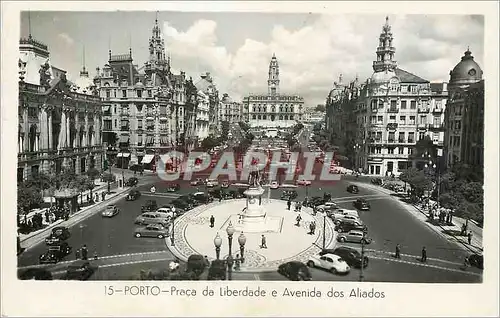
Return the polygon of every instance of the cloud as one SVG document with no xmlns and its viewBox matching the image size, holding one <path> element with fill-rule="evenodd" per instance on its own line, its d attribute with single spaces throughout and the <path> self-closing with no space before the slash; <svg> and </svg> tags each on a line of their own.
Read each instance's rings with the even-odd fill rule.
<svg viewBox="0 0 500 318">
<path fill-rule="evenodd" d="M 166 46 L 172 57 L 174 68 L 183 70 L 188 74 L 192 74 L 195 81 L 199 79 L 199 74 L 207 71 L 212 74 L 221 93 L 227 92 L 234 98 L 239 99 L 249 93 L 267 93 L 267 78 L 269 62 L 274 52 L 277 56 L 280 67 L 281 93 L 297 93 L 305 97 L 306 105 L 311 106 L 324 102 L 330 89 L 341 73 L 346 81 L 354 79 L 357 75 L 363 81 L 373 74 L 372 63 L 376 58 L 376 50 L 380 33 L 385 20 L 383 16 L 367 15 L 320 15 L 309 24 L 294 30 L 288 29 L 282 25 L 274 25 L 269 31 L 266 43 L 262 39 L 246 38 L 240 47 L 231 52 L 222 44 L 218 42 L 218 34 L 228 30 L 218 30 L 216 21 L 208 20 L 197 20 L 185 31 L 178 30 L 167 23 L 163 27 Z M 482 64 L 484 19 L 480 16 L 436 15 L 399 15 L 390 18 L 396 51 L 396 58 L 399 67 L 431 81 L 448 81 L 449 72 L 458 62 L 469 45 L 478 63 Z"/>
<path fill-rule="evenodd" d="M 65 43 L 65 44 L 69 45 L 73 45 L 75 41 L 74 40 L 74 39 L 70 37 L 67 33 L 61 33 L 57 35 L 59 36 L 58 37 L 64 41 Z"/>
</svg>

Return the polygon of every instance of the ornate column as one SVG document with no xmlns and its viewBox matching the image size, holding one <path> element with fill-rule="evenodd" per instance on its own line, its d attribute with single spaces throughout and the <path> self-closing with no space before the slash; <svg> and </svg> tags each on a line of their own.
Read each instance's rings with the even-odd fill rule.
<svg viewBox="0 0 500 318">
<path fill-rule="evenodd" d="M 85 109 L 85 113 L 84 118 L 85 121 L 84 126 L 85 131 L 84 134 L 83 143 L 82 147 L 87 147 L 89 142 L 88 139 L 88 131 L 89 127 L 88 122 L 88 118 L 89 114 L 87 109 Z"/>
<path fill-rule="evenodd" d="M 65 111 L 67 112 L 66 119 L 66 123 L 65 127 L 66 131 L 65 136 L 65 148 L 67 147 L 71 147 L 70 142 L 70 121 L 71 117 L 70 114 L 70 110 L 69 108 Z"/>
<path fill-rule="evenodd" d="M 74 148 L 81 147 L 80 143 L 79 145 L 80 135 L 80 130 L 79 115 L 79 111 L 77 107 L 75 114 L 75 127 L 76 131 L 75 135 Z"/>
<path fill-rule="evenodd" d="M 60 150 L 65 147 L 64 143 L 66 139 L 65 137 L 66 131 L 66 112 L 64 108 L 62 109 L 61 118 L 61 125 L 59 134 L 58 139 L 58 150 Z"/>
<path fill-rule="evenodd" d="M 48 108 L 48 140 L 48 147 L 51 151 L 52 150 L 53 144 L 53 139 L 52 122 L 52 108 Z"/>
<path fill-rule="evenodd" d="M 24 142 L 23 147 L 24 151 L 29 151 L 29 131 L 30 127 L 28 119 L 28 112 L 27 108 L 23 106 L 24 109 L 23 109 L 24 133 L 25 139 L 24 137 Z"/>
</svg>

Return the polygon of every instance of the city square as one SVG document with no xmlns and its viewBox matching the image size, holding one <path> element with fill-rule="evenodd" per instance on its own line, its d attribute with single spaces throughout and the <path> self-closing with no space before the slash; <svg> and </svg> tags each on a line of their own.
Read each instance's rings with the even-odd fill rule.
<svg viewBox="0 0 500 318">
<path fill-rule="evenodd" d="M 137 16 L 143 23 L 134 32 L 134 44 L 87 44 L 71 49 L 82 57 L 78 76 L 54 65 L 65 67 L 59 53 L 44 42 L 59 43 L 39 25 L 53 18 L 49 13 L 22 12 L 22 37 L 19 41 L 19 80 L 17 258 L 18 277 L 23 280 L 208 280 L 273 281 L 296 280 L 418 283 L 483 283 L 484 167 L 484 82 L 482 66 L 483 43 L 461 43 L 444 70 L 430 71 L 410 58 L 411 47 L 405 45 L 400 17 L 379 16 L 363 33 L 368 42 L 361 47 L 371 54 L 352 69 L 348 62 L 317 82 L 328 82 L 311 90 L 297 78 L 323 69 L 302 70 L 304 62 L 294 64 L 287 49 L 266 48 L 246 74 L 218 72 L 217 65 L 190 67 L 186 51 L 202 60 L 204 54 L 186 49 L 182 34 L 168 20 L 177 21 L 174 13 L 144 12 Z M 211 172 L 223 167 L 236 169 L 239 178 Z M 169 152 L 183 153 L 184 159 L 162 160 Z M 396 47 L 404 47 L 399 56 L 404 62 L 396 61 Z M 328 171 L 332 178 L 323 181 L 321 171 Z M 277 176 L 270 176 L 273 165 L 279 165 Z M 75 19 L 89 24 L 89 19 L 77 14 Z M 179 174 L 179 179 L 166 180 L 163 176 Z M 232 159 L 228 164 L 218 165 L 226 156 Z M 109 19 L 119 19 L 115 13 L 105 13 Z M 328 19 L 317 17 L 320 28 Z M 199 161 L 189 155 L 203 154 Z M 410 73 L 410 66 L 423 74 Z M 483 26 L 471 17 L 469 23 Z M 261 153 L 259 161 L 250 154 Z M 284 178 L 292 170 L 293 178 Z"/>
</svg>

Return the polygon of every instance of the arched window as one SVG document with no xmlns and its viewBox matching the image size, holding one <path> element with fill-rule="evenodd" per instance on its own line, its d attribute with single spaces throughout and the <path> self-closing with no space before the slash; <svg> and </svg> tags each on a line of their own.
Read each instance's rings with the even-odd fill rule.
<svg viewBox="0 0 500 318">
<path fill-rule="evenodd" d="M 80 128 L 79 139 L 79 145 L 77 146 L 82 147 L 83 147 L 85 131 L 84 132 L 84 128 L 83 124 Z"/>
<path fill-rule="evenodd" d="M 74 147 L 74 142 L 76 138 L 77 132 L 74 121 L 71 121 L 70 126 L 70 146 L 73 147 Z"/>
<path fill-rule="evenodd" d="M 258 110 L 258 112 L 261 112 L 261 107 L 259 105 Z"/>
<path fill-rule="evenodd" d="M 271 117 L 271 121 L 275 121 L 275 115 L 274 114 L 269 117 Z"/>
<path fill-rule="evenodd" d="M 256 114 L 252 115 L 252 119 L 255 120 L 256 119 L 256 115 L 254 115 Z"/>
<path fill-rule="evenodd" d="M 257 118 L 259 121 L 261 119 L 261 115 L 258 115 Z"/>
<path fill-rule="evenodd" d="M 253 106 L 253 112 L 256 112 L 256 106 Z"/>
<path fill-rule="evenodd" d="M 290 120 L 293 120 L 294 119 L 293 115 L 290 115 Z"/>
<path fill-rule="evenodd" d="M 37 126 L 34 124 L 30 126 L 29 135 L 29 151 L 31 152 L 35 151 L 36 135 L 37 130 Z"/>
<path fill-rule="evenodd" d="M 279 108 L 279 112 L 283 112 L 283 108 L 281 105 Z"/>
<path fill-rule="evenodd" d="M 263 115 L 263 119 L 266 120 L 267 120 L 267 116 L 265 115 Z"/>
<path fill-rule="evenodd" d="M 280 115 L 279 118 L 279 120 L 283 120 L 283 115 Z"/>
<path fill-rule="evenodd" d="M 90 126 L 88 132 L 87 142 L 87 146 L 91 146 L 93 145 L 94 135 L 94 130 L 93 126 Z"/>
<path fill-rule="evenodd" d="M 284 118 L 284 120 L 288 120 L 288 115 L 285 115 Z"/>
<path fill-rule="evenodd" d="M 275 108 L 276 110 L 275 106 L 272 106 L 272 112 L 275 112 Z"/>
<path fill-rule="evenodd" d="M 288 107 L 286 105 L 285 110 L 285 112 L 288 112 Z"/>
</svg>

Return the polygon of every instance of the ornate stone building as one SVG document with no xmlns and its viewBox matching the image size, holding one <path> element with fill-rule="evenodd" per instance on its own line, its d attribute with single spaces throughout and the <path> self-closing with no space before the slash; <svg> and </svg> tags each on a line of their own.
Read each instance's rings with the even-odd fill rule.
<svg viewBox="0 0 500 318">
<path fill-rule="evenodd" d="M 93 79 L 99 90 L 100 96 L 103 100 L 103 123 L 104 141 L 109 148 L 113 147 L 117 150 L 108 152 L 108 157 L 119 166 L 125 168 L 138 163 L 148 166 L 152 164 L 156 155 L 166 152 L 171 149 L 185 150 L 193 141 L 187 138 L 189 131 L 194 130 L 193 116 L 196 106 L 196 92 L 191 80 L 187 79 L 185 73 L 172 74 L 170 67 L 170 59 L 166 54 L 165 46 L 157 19 L 155 22 L 149 42 L 149 60 L 141 67 L 133 63 L 132 49 L 126 54 L 114 55 L 109 51 L 108 63 L 101 69 L 97 68 L 97 76 Z"/>
<path fill-rule="evenodd" d="M 245 120 L 253 127 L 273 128 L 288 127 L 295 125 L 297 121 L 303 121 L 304 101 L 302 97 L 297 95 L 280 95 L 279 63 L 274 53 L 269 66 L 268 79 L 268 95 L 250 95 L 244 98 L 243 103 Z"/>
<path fill-rule="evenodd" d="M 203 132 L 203 136 L 197 134 L 199 141 L 200 141 L 210 134 L 216 135 L 218 131 L 218 114 L 220 101 L 219 98 L 219 92 L 210 73 L 206 72 L 200 76 L 200 79 L 195 84 L 195 86 L 204 101 L 202 107 L 197 114 L 201 120 L 197 121 L 201 125 L 197 131 Z"/>
<path fill-rule="evenodd" d="M 230 124 L 239 122 L 243 120 L 242 112 L 243 108 L 242 104 L 235 101 L 226 93 L 224 93 L 220 103 L 218 118 L 219 116 L 219 125 L 224 121 L 230 122 Z"/>
<path fill-rule="evenodd" d="M 468 164 L 471 168 L 478 167 L 478 172 L 482 170 L 484 163 L 484 87 L 483 72 L 480 67 L 474 60 L 471 52 L 467 50 L 461 60 L 450 73 L 449 90 L 450 98 L 446 107 L 445 120 L 446 125 L 445 148 L 445 156 L 447 167 L 451 166 L 456 163 L 461 163 Z"/>
<path fill-rule="evenodd" d="M 90 168 L 94 167 L 98 169 L 102 169 L 103 153 L 101 127 L 102 112 L 100 99 L 94 85 L 88 78 L 88 74 L 84 66 L 76 83 L 71 83 L 66 76 L 66 72 L 51 65 L 49 58 L 49 51 L 47 45 L 33 39 L 30 33 L 29 38 L 20 40 L 19 77 L 19 96 L 18 117 L 19 121 L 18 142 L 18 180 L 24 180 L 41 172 L 52 173 L 59 173 L 64 168 L 71 168 L 78 174 L 86 172 Z"/>
<path fill-rule="evenodd" d="M 387 17 L 379 38 L 379 45 L 376 50 L 377 60 L 373 62 L 374 75 L 362 85 L 356 84 L 348 89 L 338 83 L 330 93 L 327 102 L 327 112 L 326 127 L 330 132 L 334 143 L 341 139 L 347 155 L 355 168 L 361 168 L 370 174 L 384 176 L 392 173 L 396 175 L 408 167 L 415 165 L 414 151 L 417 141 L 429 136 L 436 146 L 442 146 L 444 134 L 443 117 L 447 96 L 446 85 L 442 84 L 434 84 L 413 74 L 399 68 L 394 58 L 395 50 L 391 28 Z"/>
</svg>

